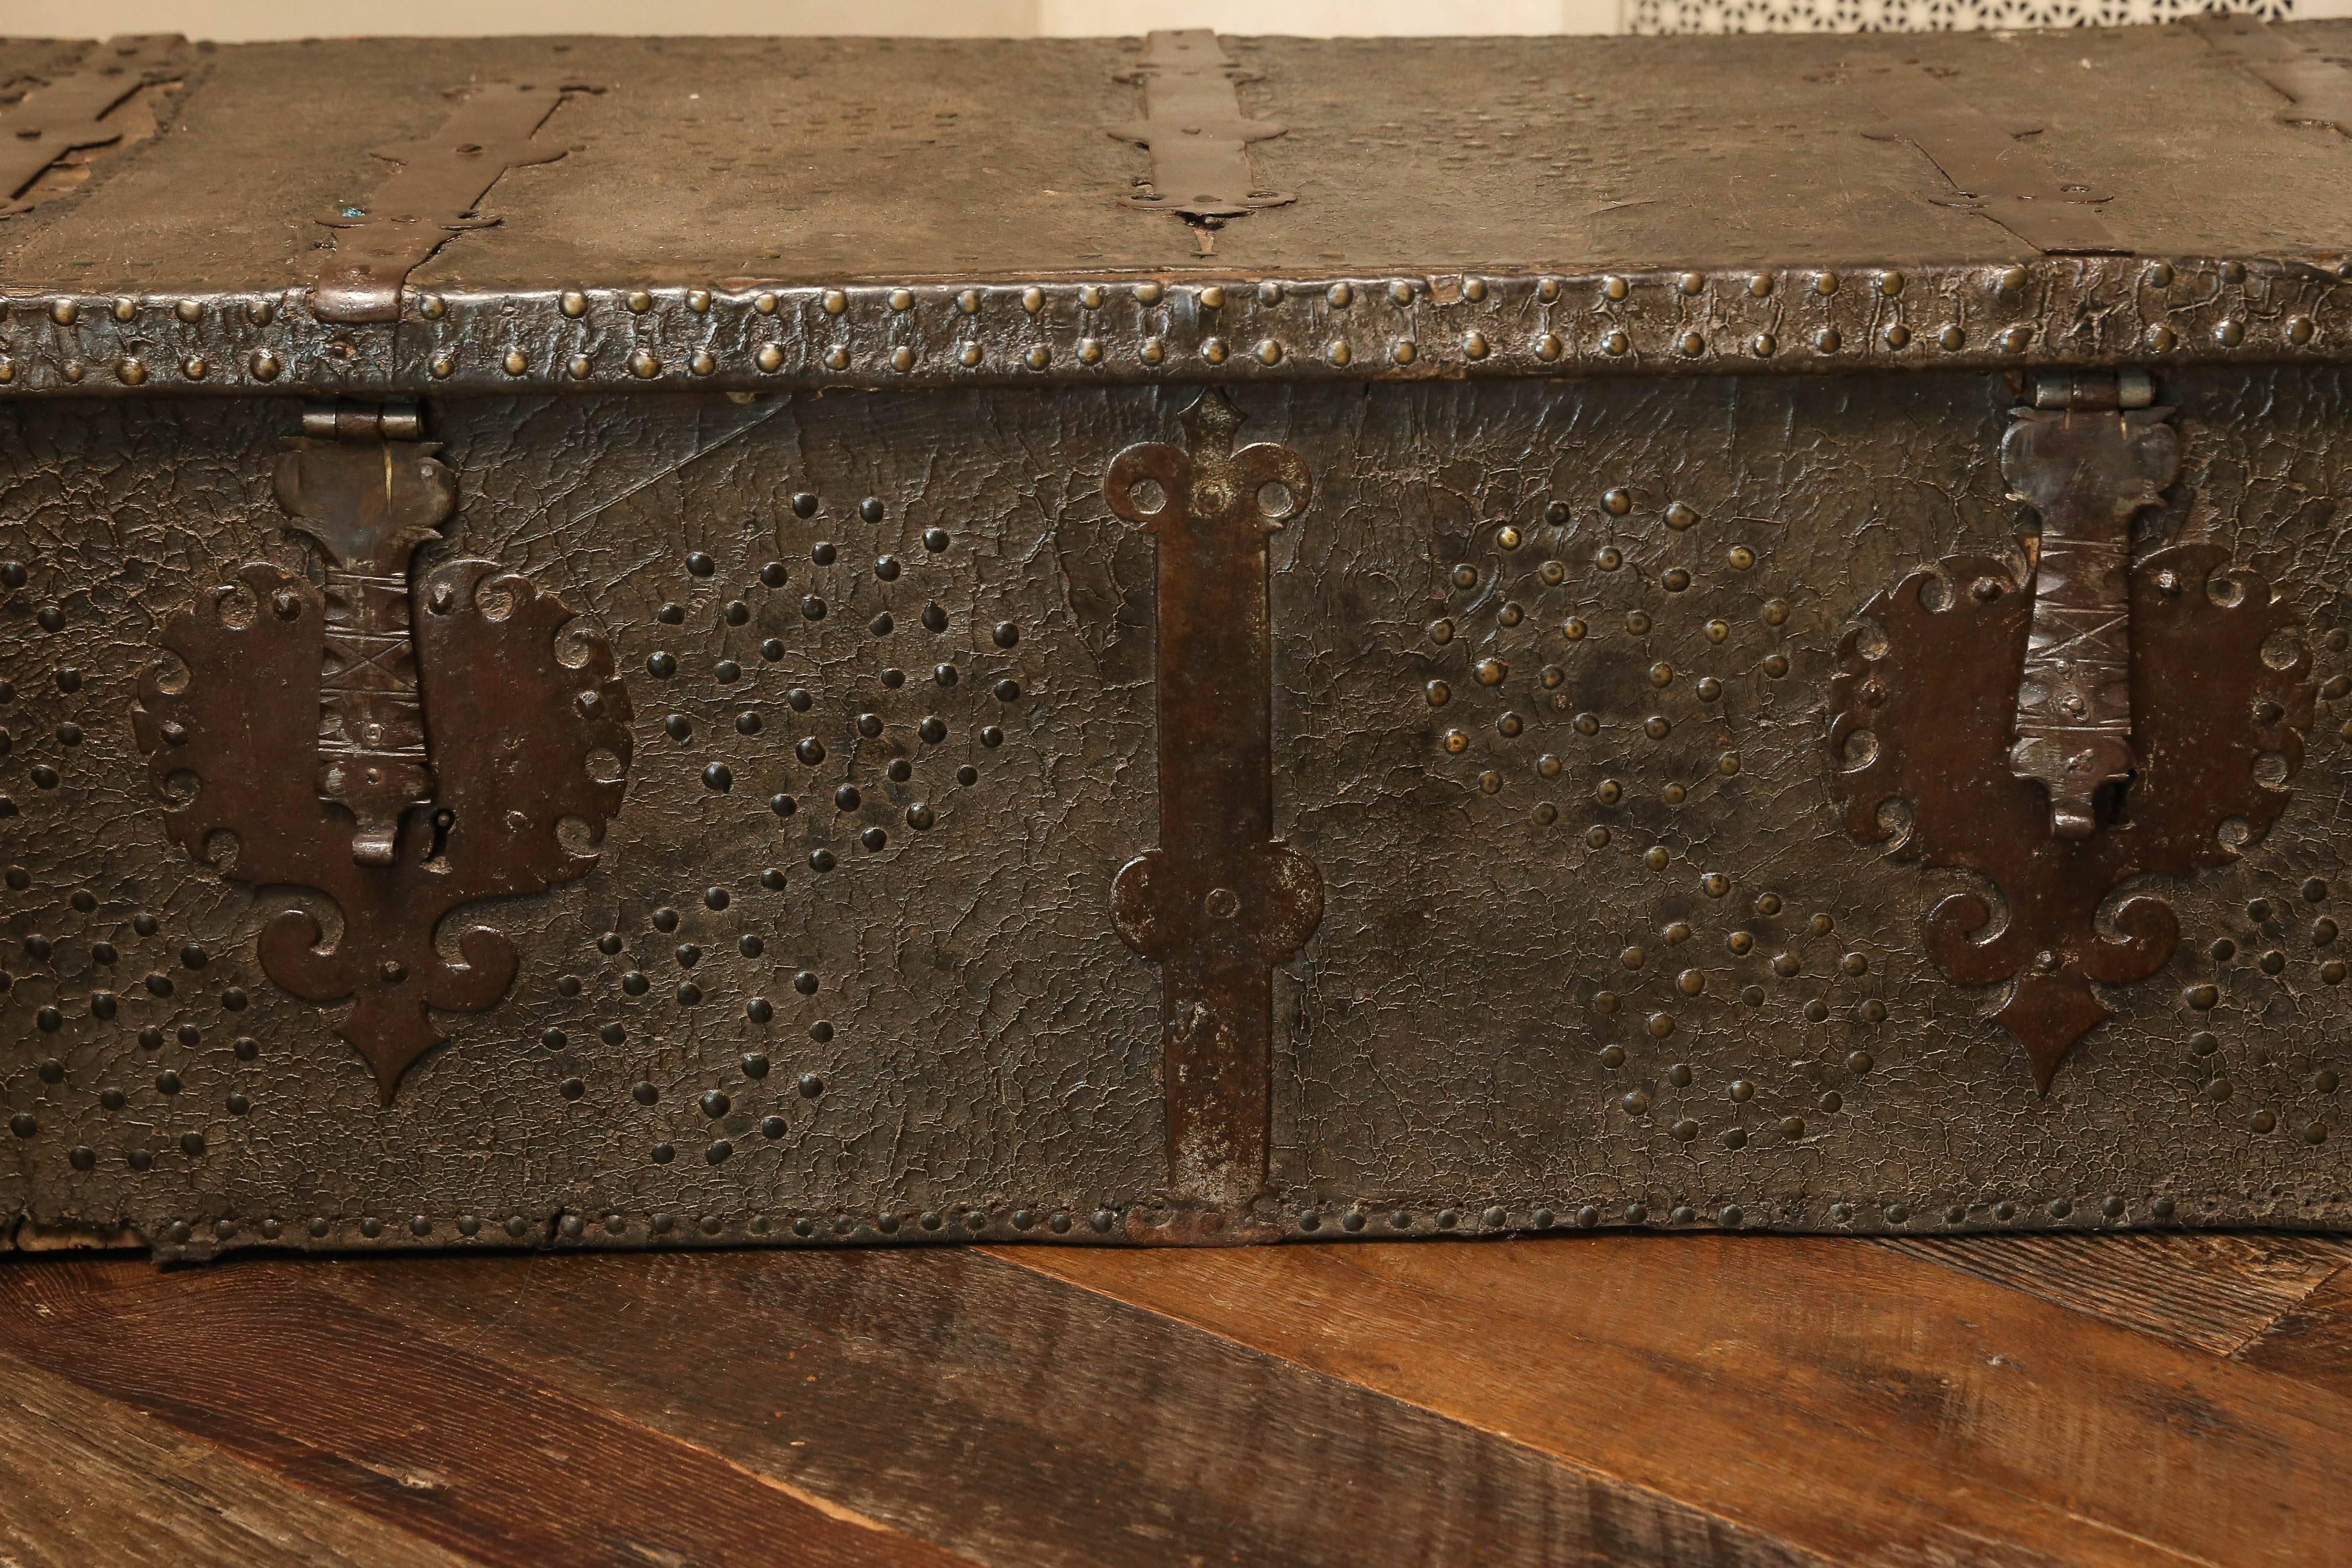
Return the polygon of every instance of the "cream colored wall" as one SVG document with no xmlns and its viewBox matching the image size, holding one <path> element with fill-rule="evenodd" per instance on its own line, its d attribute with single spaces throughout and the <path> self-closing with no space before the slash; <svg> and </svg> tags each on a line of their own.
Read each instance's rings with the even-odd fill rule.
<svg viewBox="0 0 2352 1568">
<path fill-rule="evenodd" d="M 687 5 L 650 5 L 640 0 L 383 0 L 300 5 L 276 0 L 0 0 L 0 35 L 71 37 L 163 31 L 223 41 L 394 34 L 461 36 L 556 33 L 762 35 L 845 33 L 982 37 L 1135 35 L 1155 27 L 1209 26 L 1229 33 L 1325 36 L 1586 33 L 1616 31 L 1621 0 L 696 0 Z"/>
</svg>

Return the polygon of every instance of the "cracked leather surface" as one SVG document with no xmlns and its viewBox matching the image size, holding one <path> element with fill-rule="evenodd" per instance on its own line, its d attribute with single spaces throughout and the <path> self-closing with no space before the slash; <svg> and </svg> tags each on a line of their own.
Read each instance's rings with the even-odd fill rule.
<svg viewBox="0 0 2352 1568">
<path fill-rule="evenodd" d="M 68 1228 L 130 1225 L 182 1256 L 261 1240 L 343 1246 L 490 1241 L 650 1242 L 962 1237 L 956 1216 L 1150 1207 L 1164 1189 L 1158 975 L 1112 928 L 1110 876 L 1156 836 L 1150 549 L 1102 504 L 1102 468 L 1125 445 L 1172 437 L 1188 392 L 1069 390 L 734 400 L 688 396 L 446 401 L 426 414 L 461 486 L 457 517 L 418 559 L 493 558 L 605 629 L 635 706 L 635 760 L 594 872 L 544 894 L 486 905 L 522 950 L 513 993 L 416 1063 L 388 1108 L 323 1009 L 277 991 L 255 964 L 256 934 L 287 898 L 222 883 L 166 837 L 128 714 L 165 621 L 248 559 L 312 572 L 268 490 L 290 400 L 38 402 L 0 410 L 0 556 L 27 571 L 0 603 L 0 786 L 16 812 L 0 821 L 0 1211 Z M 1242 438 L 1289 444 L 1315 475 L 1314 505 L 1272 538 L 1276 827 L 1322 871 L 1325 919 L 1276 980 L 1274 1191 L 1284 1213 L 1408 1210 L 1412 1227 L 1596 1221 L 1873 1228 L 2126 1220 L 2342 1224 L 2348 1147 L 2333 1084 L 2352 1040 L 2322 921 L 2345 918 L 2346 705 L 2325 699 L 2287 809 L 2242 863 L 2165 887 L 2184 935 L 2166 970 L 2127 988 L 2041 1100 L 1979 990 L 1947 985 L 1919 948 L 1920 914 L 1955 886 L 1848 839 L 1827 784 L 1826 695 L 1838 632 L 1868 597 L 1939 556 L 2018 552 L 1996 453 L 2013 398 L 1997 378 L 1925 375 L 1255 391 Z M 2311 624 L 2321 682 L 2341 675 L 2352 377 L 2284 370 L 2172 375 L 2184 476 L 2140 534 L 2218 542 L 2277 584 Z"/>
</svg>

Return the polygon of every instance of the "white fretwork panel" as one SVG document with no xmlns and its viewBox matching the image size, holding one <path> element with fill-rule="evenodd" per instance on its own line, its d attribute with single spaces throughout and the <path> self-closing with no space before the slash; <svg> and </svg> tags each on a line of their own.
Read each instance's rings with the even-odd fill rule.
<svg viewBox="0 0 2352 1568">
<path fill-rule="evenodd" d="M 1625 27 L 1631 33 L 1656 35 L 1690 33 L 1918 31 L 2126 25 L 2184 19 L 2215 8 L 2248 12 L 2269 20 L 2287 20 L 2295 11 L 2290 0 L 1626 0 Z"/>
</svg>

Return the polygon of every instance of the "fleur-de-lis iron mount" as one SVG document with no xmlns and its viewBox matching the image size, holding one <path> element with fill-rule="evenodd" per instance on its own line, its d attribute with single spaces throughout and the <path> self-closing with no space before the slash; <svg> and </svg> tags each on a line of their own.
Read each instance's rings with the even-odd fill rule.
<svg viewBox="0 0 2352 1568">
<path fill-rule="evenodd" d="M 2158 501 L 2178 473 L 2178 435 L 2143 373 L 2044 378 L 2005 436 L 2000 457 L 2011 495 L 2041 514 L 2041 537 L 2024 541 L 2026 572 L 1988 557 L 1949 557 L 1870 600 L 1839 645 L 1831 695 L 1833 780 L 1852 835 L 1929 867 L 1973 871 L 1995 884 L 2008 917 L 1995 929 L 1994 905 L 1979 892 L 1953 892 L 1927 914 L 1924 943 L 1936 967 L 1957 984 L 2009 985 L 1993 1015 L 2023 1047 L 2042 1093 L 2078 1040 L 2114 1011 L 2094 988 L 2145 981 L 2166 964 L 2179 941 L 2179 918 L 2158 893 L 2135 891 L 2101 917 L 2111 893 L 2137 874 L 2184 876 L 2228 863 L 2264 835 L 2284 807 L 2315 699 L 2298 617 L 2261 576 L 2234 569 L 2223 546 L 2189 541 L 2132 552 L 2132 519 Z"/>
<path fill-rule="evenodd" d="M 597 858 L 586 850 L 619 805 L 631 751 L 629 703 L 607 643 L 562 602 L 491 560 L 453 558 L 419 572 L 411 557 L 454 513 L 457 484 L 409 411 L 328 408 L 310 411 L 276 466 L 277 497 L 323 565 L 320 581 L 257 559 L 168 622 L 162 642 L 171 656 L 143 672 L 132 721 L 172 838 L 235 883 L 313 889 L 335 904 L 343 925 L 331 944 L 311 908 L 289 906 L 270 918 L 258 940 L 261 967 L 278 987 L 310 1002 L 352 1004 L 334 1028 L 367 1061 L 387 1104 L 407 1068 L 442 1038 L 431 1011 L 484 1011 L 504 998 L 519 966 L 513 941 L 488 924 L 465 926 L 446 952 L 435 936 L 446 914 L 477 901 L 538 893 L 586 873 Z"/>
</svg>

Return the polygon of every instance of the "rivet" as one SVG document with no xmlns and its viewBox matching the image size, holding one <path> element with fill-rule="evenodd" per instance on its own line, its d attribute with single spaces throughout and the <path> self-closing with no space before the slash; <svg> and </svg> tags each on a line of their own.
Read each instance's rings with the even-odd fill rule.
<svg viewBox="0 0 2352 1568">
<path fill-rule="evenodd" d="M 1887 270 L 1880 272 L 1874 280 L 1878 292 L 1884 297 L 1894 298 L 1901 295 L 1906 286 L 1906 277 L 1899 271 Z"/>
<path fill-rule="evenodd" d="M 1160 302 L 1164 292 L 1161 285 L 1156 281 L 1148 280 L 1137 286 L 1135 293 L 1139 302 L 1146 306 L 1155 306 Z"/>
<path fill-rule="evenodd" d="M 1624 516 L 1630 512 L 1632 506 L 1632 497 L 1629 490 L 1620 487 L 1605 491 L 1602 500 L 1603 508 L 1614 516 Z"/>
<path fill-rule="evenodd" d="M 1696 272 L 1683 272 L 1678 278 L 1678 287 L 1685 296 L 1696 296 L 1703 292 L 1706 286 L 1706 279 L 1703 274 Z"/>
<path fill-rule="evenodd" d="M 454 371 L 455 364 L 454 358 L 444 353 L 436 355 L 429 363 L 430 373 L 436 379 L 447 379 Z"/>
<path fill-rule="evenodd" d="M 967 368 L 976 368 L 983 361 L 983 350 L 977 342 L 968 341 L 958 350 L 958 361 Z"/>
<path fill-rule="evenodd" d="M 519 350 L 509 350 L 504 356 L 502 361 L 503 368 L 509 375 L 518 376 L 524 374 L 528 368 L 528 360 Z"/>
<path fill-rule="evenodd" d="M 580 290 L 566 290 L 562 294 L 559 304 L 562 314 L 568 318 L 578 318 L 583 315 L 587 308 L 588 302 L 586 296 Z"/>
<path fill-rule="evenodd" d="M 1221 308 L 1225 301 L 1225 291 L 1222 286 L 1213 284 L 1201 287 L 1198 291 L 1198 301 L 1202 308 L 1212 309 Z"/>
<path fill-rule="evenodd" d="M 1704 338 L 1696 331 L 1684 333 L 1677 345 L 1685 356 L 1695 357 L 1704 352 L 1706 346 Z"/>
<path fill-rule="evenodd" d="M 1842 336 L 1835 327 L 1825 327 L 1814 335 L 1813 343 L 1818 351 L 1827 354 L 1836 354 L 1842 344 Z"/>
<path fill-rule="evenodd" d="M 910 308 L 913 303 L 913 297 L 910 290 L 903 287 L 892 289 L 886 298 L 890 309 L 901 313 Z"/>
<path fill-rule="evenodd" d="M 912 347 L 901 344 L 894 348 L 891 354 L 890 361 L 894 370 L 902 372 L 911 370 L 916 361 L 916 356 Z M 698 356 L 697 368 L 700 372 L 700 361 L 708 356 Z"/>
<path fill-rule="evenodd" d="M 1269 306 L 1278 305 L 1285 298 L 1285 287 L 1280 282 L 1271 279 L 1265 279 L 1257 284 L 1257 298 L 1261 305 Z"/>
<path fill-rule="evenodd" d="M 660 362 L 649 350 L 638 350 L 630 359 L 629 365 L 633 373 L 642 379 L 650 379 L 657 375 L 662 368 Z"/>
<path fill-rule="evenodd" d="M 2286 323 L 2286 335 L 2290 342 L 2298 345 L 2309 344 L 2315 335 L 2315 324 L 2309 316 L 2296 315 L 2289 318 Z"/>
<path fill-rule="evenodd" d="M 1626 334 L 1621 329 L 1612 329 L 1603 335 L 1601 344 L 1603 352 L 1613 357 L 1622 356 L 1630 350 L 1630 341 Z"/>
<path fill-rule="evenodd" d="M 128 298 L 119 298 L 112 302 L 111 313 L 114 319 L 119 322 L 128 322 L 134 319 L 137 309 L 137 300 Z"/>
<path fill-rule="evenodd" d="M 758 312 L 764 315 L 773 315 L 778 308 L 778 297 L 772 291 L 762 291 L 754 298 L 753 306 Z"/>
<path fill-rule="evenodd" d="M 1482 360 L 1488 353 L 1488 342 L 1482 333 L 1473 331 L 1465 335 L 1463 341 L 1464 350 L 1468 359 Z"/>
<path fill-rule="evenodd" d="M 1751 277 L 1747 290 L 1752 297 L 1759 298 L 1769 298 L 1774 290 L 1774 280 L 1769 275 L 1758 274 Z"/>
<path fill-rule="evenodd" d="M 250 357 L 249 363 L 250 372 L 254 378 L 265 382 L 275 381 L 283 367 L 274 352 L 265 349 L 257 350 Z"/>
<path fill-rule="evenodd" d="M 421 299 L 418 307 L 420 314 L 429 320 L 439 320 L 445 318 L 446 313 L 446 303 L 440 296 L 427 295 Z"/>
<path fill-rule="evenodd" d="M 2158 289 L 2168 288 L 2174 280 L 2174 270 L 2168 264 L 2159 261 L 2149 265 L 2143 273 L 2143 280 L 2147 287 Z"/>
<path fill-rule="evenodd" d="M 824 362 L 829 369 L 838 371 L 846 370 L 850 362 L 850 355 L 845 346 L 836 345 L 827 350 Z"/>
<path fill-rule="evenodd" d="M 61 326 L 71 325 L 78 319 L 79 307 L 73 300 L 58 299 L 52 304 L 49 313 L 53 321 Z"/>
<path fill-rule="evenodd" d="M 835 316 L 843 314 L 846 308 L 847 300 L 845 293 L 838 288 L 827 288 L 821 295 L 821 307 L 826 314 Z"/>
<path fill-rule="evenodd" d="M 142 384 L 146 379 L 147 373 L 143 363 L 135 358 L 127 357 L 118 362 L 116 371 L 119 380 L 125 385 L 135 386 Z"/>
<path fill-rule="evenodd" d="M 1255 350 L 1255 357 L 1264 364 L 1270 366 L 1279 363 L 1283 356 L 1283 349 L 1279 342 L 1272 339 L 1261 340 Z"/>
<path fill-rule="evenodd" d="M 1911 336 L 1907 328 L 1899 320 L 1889 325 L 1885 331 L 1884 340 L 1890 349 L 1899 350 L 1907 345 Z"/>
<path fill-rule="evenodd" d="M 199 303 L 193 299 L 183 299 L 174 306 L 174 314 L 182 323 L 194 324 L 201 319 L 202 308 Z"/>
<path fill-rule="evenodd" d="M 2032 329 L 2022 325 L 2013 325 L 2003 329 L 1998 336 L 1996 343 L 2002 351 L 2013 354 L 2024 351 L 2030 345 L 2032 335 Z"/>
<path fill-rule="evenodd" d="M 70 383 L 78 383 L 84 378 L 85 367 L 79 359 L 66 361 L 60 368 L 60 372 L 64 380 Z"/>
<path fill-rule="evenodd" d="M 1391 358 L 1397 364 L 1411 364 L 1417 356 L 1417 347 L 1412 339 L 1398 339 L 1391 347 Z"/>
<path fill-rule="evenodd" d="M 1392 303 L 1401 306 L 1410 306 L 1413 298 L 1413 286 L 1406 280 L 1395 280 L 1389 285 L 1388 292 Z"/>
<path fill-rule="evenodd" d="M 2215 329 L 2215 340 L 2224 347 L 2234 348 L 2242 343 L 2245 335 L 2244 323 L 2233 319 L 2221 321 Z"/>
<path fill-rule="evenodd" d="M 717 365 L 714 356 L 707 350 L 698 350 L 689 361 L 689 369 L 695 375 L 709 375 L 715 371 Z M 898 352 L 906 353 L 909 351 L 902 349 Z M 901 364 L 900 369 L 906 368 Z"/>
<path fill-rule="evenodd" d="M 2154 352 L 2164 353 L 2170 351 L 2177 345 L 2177 335 L 2170 326 L 2159 325 L 2150 330 L 2147 336 L 2148 346 Z"/>
<path fill-rule="evenodd" d="M 1465 279 L 1463 289 L 1464 297 L 1473 302 L 1482 301 L 1486 298 L 1487 287 L 1483 278 L 1473 277 Z"/>
<path fill-rule="evenodd" d="M 1024 311 L 1033 315 L 1039 313 L 1044 308 L 1045 298 L 1042 287 L 1031 285 L 1023 290 L 1021 300 Z"/>
<path fill-rule="evenodd" d="M 1938 335 L 1938 344 L 1945 351 L 1956 351 L 1965 346 L 1966 334 L 1958 325 L 1947 325 Z"/>
<path fill-rule="evenodd" d="M 1622 277 L 1612 275 L 1602 278 L 1600 289 L 1604 298 L 1613 301 L 1622 301 L 1627 298 L 1630 291 L 1627 280 Z"/>
<path fill-rule="evenodd" d="M 651 295 L 646 289 L 632 290 L 625 298 L 626 308 L 632 312 L 641 314 L 650 311 L 653 302 Z"/>
<path fill-rule="evenodd" d="M 191 357 L 183 363 L 182 370 L 184 376 L 189 380 L 203 381 L 210 371 L 208 362 L 201 357 Z"/>
<path fill-rule="evenodd" d="M 1836 273 L 1824 271 L 1816 275 L 1813 279 L 1812 286 L 1816 293 L 1823 297 L 1835 296 L 1841 284 Z"/>
<path fill-rule="evenodd" d="M 1031 370 L 1044 371 L 1051 363 L 1051 353 L 1045 346 L 1040 344 L 1032 346 L 1024 354 L 1024 361 Z"/>
<path fill-rule="evenodd" d="M 1749 345 L 1752 354 L 1759 359 L 1772 357 L 1777 349 L 1776 340 L 1771 332 L 1758 333 Z"/>
<path fill-rule="evenodd" d="M 1157 365 L 1162 362 L 1165 357 L 1165 344 L 1158 335 L 1145 339 L 1139 349 L 1139 356 L 1143 362 L 1150 365 Z"/>
<path fill-rule="evenodd" d="M 1326 348 L 1325 356 L 1328 362 L 1336 366 L 1344 366 L 1349 363 L 1352 358 L 1352 350 L 1345 340 L 1333 340 Z"/>
<path fill-rule="evenodd" d="M 755 355 L 755 362 L 761 371 L 772 373 L 780 370 L 783 366 L 785 356 L 779 344 L 770 343 L 761 347 Z"/>
<path fill-rule="evenodd" d="M 1563 351 L 1563 342 L 1556 334 L 1545 333 L 1538 340 L 1536 350 L 1538 358 L 1547 361 L 1557 361 Z"/>
</svg>

